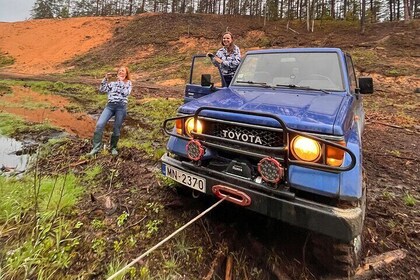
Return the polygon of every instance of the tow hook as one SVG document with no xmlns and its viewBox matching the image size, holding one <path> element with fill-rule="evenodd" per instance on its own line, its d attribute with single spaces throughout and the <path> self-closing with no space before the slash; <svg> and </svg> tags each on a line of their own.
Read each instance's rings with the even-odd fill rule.
<svg viewBox="0 0 420 280">
<path fill-rule="evenodd" d="M 212 187 L 212 191 L 218 198 L 222 198 L 221 199 L 226 197 L 226 200 L 241 206 L 249 206 L 251 203 L 251 198 L 245 193 L 236 189 L 229 187 L 221 185 L 215 185 Z"/>
</svg>

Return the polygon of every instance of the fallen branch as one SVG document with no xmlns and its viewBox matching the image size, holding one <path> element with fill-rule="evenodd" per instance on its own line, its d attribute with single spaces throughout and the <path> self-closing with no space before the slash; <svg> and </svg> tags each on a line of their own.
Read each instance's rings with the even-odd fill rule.
<svg viewBox="0 0 420 280">
<path fill-rule="evenodd" d="M 398 129 L 401 129 L 411 133 L 420 134 L 417 131 L 411 130 L 402 126 L 395 125 L 379 121 L 373 120 L 369 120 L 369 122 L 375 123 L 386 126 Z"/>
<path fill-rule="evenodd" d="M 233 257 L 232 255 L 228 255 L 226 263 L 226 267 L 225 280 L 232 280 L 233 261 Z"/>
<path fill-rule="evenodd" d="M 288 21 L 286 28 L 286 29 L 291 31 L 295 33 L 296 34 L 300 34 L 300 33 L 296 31 L 289 27 L 289 23 Z"/>
<path fill-rule="evenodd" d="M 370 279 L 374 275 L 375 271 L 394 261 L 404 259 L 406 256 L 406 251 L 402 249 L 396 249 L 398 250 L 389 251 L 377 256 L 368 257 L 365 259 L 365 263 L 362 267 L 358 268 L 355 275 L 351 280 L 357 280 Z M 334 280 L 344 280 L 349 278 L 340 278 Z"/>
<path fill-rule="evenodd" d="M 404 157 L 391 154 L 383 153 L 377 153 L 368 151 L 364 151 L 364 153 L 372 154 L 378 156 L 388 156 L 397 158 L 411 161 L 420 161 L 420 159 L 408 157 Z"/>
<path fill-rule="evenodd" d="M 300 33 L 296 31 L 289 27 L 287 29 L 297 34 L 301 34 Z"/>
<path fill-rule="evenodd" d="M 143 217 L 143 218 L 136 222 L 128 226 L 127 228 L 131 228 L 141 223 L 147 216 L 147 215 Z"/>
<path fill-rule="evenodd" d="M 399 129 L 405 129 L 404 127 L 400 126 L 387 123 L 379 121 L 372 120 L 371 122 L 379 124 L 386 126 L 387 126 Z"/>
<path fill-rule="evenodd" d="M 83 160 L 75 163 L 71 163 L 70 166 L 70 167 L 74 167 L 84 164 L 88 162 L 88 160 Z"/>
<path fill-rule="evenodd" d="M 203 280 L 209 280 L 213 279 L 214 273 L 219 269 L 222 264 L 227 252 L 227 245 L 224 243 L 222 243 L 219 247 L 215 258 L 213 260 L 210 266 L 210 270 L 209 271 L 205 277 L 203 277 Z"/>
</svg>

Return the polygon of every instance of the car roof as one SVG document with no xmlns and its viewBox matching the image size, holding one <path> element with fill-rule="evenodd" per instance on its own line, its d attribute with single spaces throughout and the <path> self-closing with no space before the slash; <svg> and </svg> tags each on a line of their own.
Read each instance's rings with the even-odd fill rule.
<svg viewBox="0 0 420 280">
<path fill-rule="evenodd" d="M 343 53 L 341 49 L 339 48 L 284 48 L 280 49 L 265 49 L 248 51 L 247 54 L 255 54 L 274 53 L 283 53 L 298 52 L 302 53 L 321 52 L 330 52 Z"/>
</svg>

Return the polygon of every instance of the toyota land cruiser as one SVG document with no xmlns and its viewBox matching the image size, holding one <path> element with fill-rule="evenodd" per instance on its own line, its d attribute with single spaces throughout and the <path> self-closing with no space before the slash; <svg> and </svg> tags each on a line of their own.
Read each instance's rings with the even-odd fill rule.
<svg viewBox="0 0 420 280">
<path fill-rule="evenodd" d="M 374 92 L 372 78 L 362 77 L 357 79 L 351 56 L 337 48 L 294 48 L 250 51 L 245 55 L 229 87 L 223 81 L 218 70 L 205 55 L 198 55 L 193 58 L 189 82 L 185 91 L 185 102 L 178 110 L 176 117 L 165 120 L 163 127 L 169 137 L 167 152 L 162 158 L 162 174 L 197 192 L 221 198 L 246 208 L 310 231 L 313 254 L 322 264 L 335 271 L 345 275 L 353 275 L 359 263 L 362 246 L 362 232 L 366 206 L 366 192 L 362 163 L 362 135 L 364 124 L 364 112 L 362 104 L 362 95 Z"/>
</svg>

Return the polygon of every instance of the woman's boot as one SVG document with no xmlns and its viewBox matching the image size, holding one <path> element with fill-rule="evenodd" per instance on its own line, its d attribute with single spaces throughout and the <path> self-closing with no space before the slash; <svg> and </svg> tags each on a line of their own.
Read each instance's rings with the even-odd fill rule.
<svg viewBox="0 0 420 280">
<path fill-rule="evenodd" d="M 111 154 L 114 156 L 118 155 L 117 146 L 117 144 L 119 140 L 119 136 L 113 136 L 112 134 L 110 141 L 111 150 Z"/>
<path fill-rule="evenodd" d="M 98 154 L 97 153 L 101 150 L 102 144 L 102 133 L 100 132 L 95 132 L 93 138 L 93 149 L 87 154 L 91 156 Z"/>
</svg>

